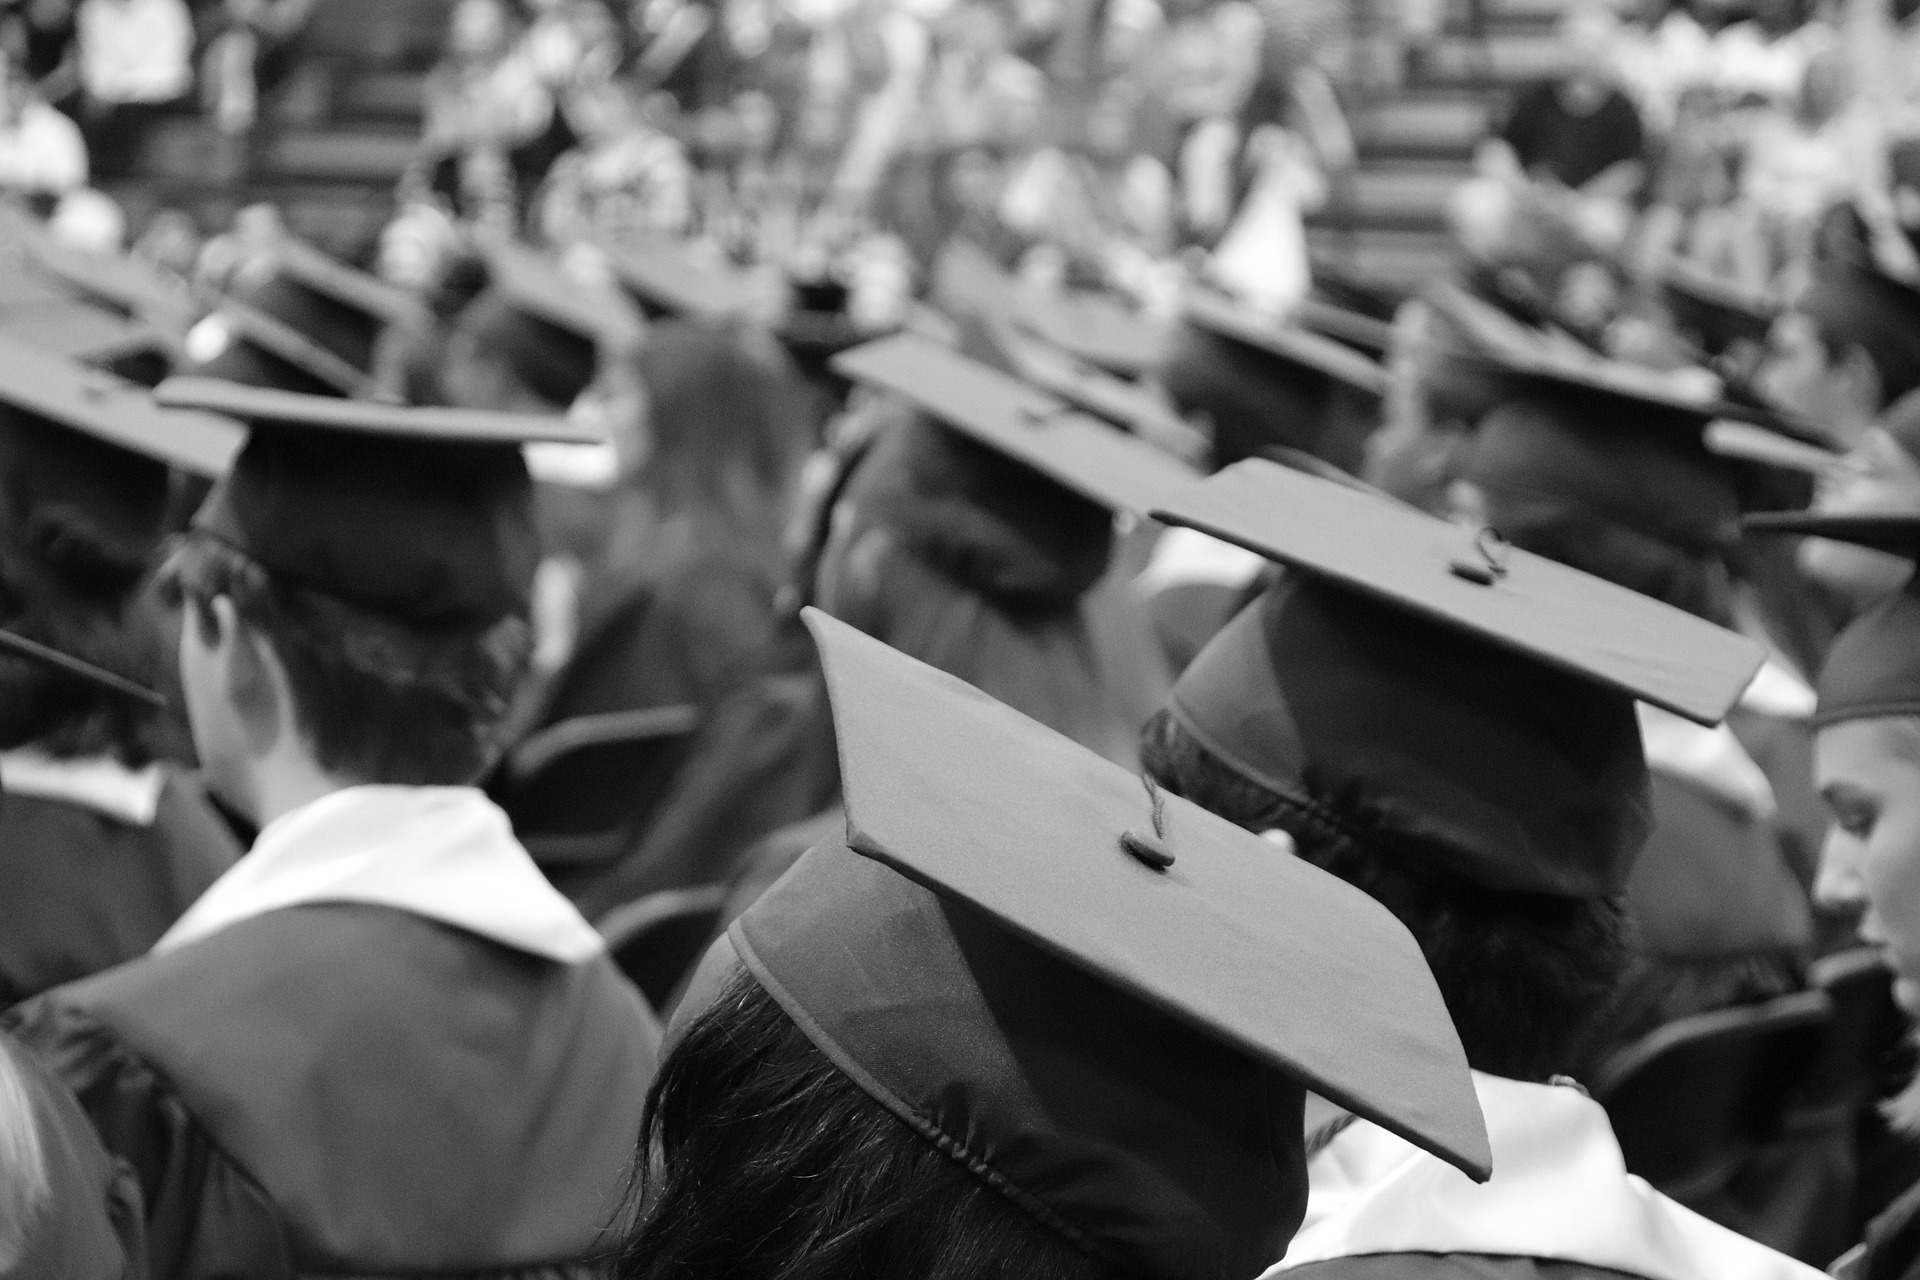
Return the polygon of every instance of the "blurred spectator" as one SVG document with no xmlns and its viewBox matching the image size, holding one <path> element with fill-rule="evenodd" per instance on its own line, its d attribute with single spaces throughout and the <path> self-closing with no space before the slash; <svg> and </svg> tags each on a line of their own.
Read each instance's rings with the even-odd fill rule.
<svg viewBox="0 0 1920 1280">
<path fill-rule="evenodd" d="M 1559 76 L 1532 84 L 1518 94 L 1497 137 L 1483 147 L 1481 167 L 1552 183 L 1587 197 L 1617 202 L 1635 194 L 1645 177 L 1645 135 L 1637 109 L 1617 84 L 1611 61 L 1616 22 L 1604 8 L 1584 2 L 1569 10 L 1560 27 L 1565 68 Z"/>
<path fill-rule="evenodd" d="M 146 134 L 147 123 L 156 112 L 186 97 L 192 88 L 193 21 L 183 0 L 81 0 L 76 13 L 77 74 L 80 87 L 79 110 L 97 173 L 117 176 L 128 171 Z"/>
<path fill-rule="evenodd" d="M 579 89 L 573 116 L 582 135 L 580 143 L 554 161 L 536 210 L 536 222 L 543 236 L 556 244 L 603 237 L 677 236 L 688 230 L 691 221 L 693 174 L 682 146 L 675 138 L 649 123 L 629 86 L 610 80 L 591 90 Z"/>
<path fill-rule="evenodd" d="M 16 71 L 11 59 L 0 55 L 0 191 L 22 196 L 52 198 L 85 185 L 88 175 L 87 147 L 77 124 L 42 100 L 32 83 Z"/>
<path fill-rule="evenodd" d="M 318 0 L 223 0 L 215 15 L 215 30 L 203 59 L 203 98 L 211 114 L 224 132 L 243 133 L 252 128 L 260 113 L 262 97 L 276 87 L 297 63 L 300 40 Z"/>
</svg>

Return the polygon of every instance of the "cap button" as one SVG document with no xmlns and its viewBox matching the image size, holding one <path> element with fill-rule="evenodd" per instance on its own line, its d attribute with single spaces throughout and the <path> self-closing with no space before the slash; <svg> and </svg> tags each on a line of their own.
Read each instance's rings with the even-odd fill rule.
<svg viewBox="0 0 1920 1280">
<path fill-rule="evenodd" d="M 1171 867 L 1176 860 L 1175 856 L 1162 840 L 1153 835 L 1136 831 L 1126 831 L 1120 837 L 1120 845 L 1124 851 L 1141 863 L 1157 871 L 1164 871 Z"/>
</svg>

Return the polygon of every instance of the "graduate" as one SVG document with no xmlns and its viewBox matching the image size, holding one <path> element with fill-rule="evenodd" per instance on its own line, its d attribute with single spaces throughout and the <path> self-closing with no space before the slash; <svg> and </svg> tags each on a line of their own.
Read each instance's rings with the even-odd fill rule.
<svg viewBox="0 0 1920 1280">
<path fill-rule="evenodd" d="M 1817 680 L 1815 767 L 1821 793 L 1833 811 L 1834 824 L 1824 847 L 1816 890 L 1823 906 L 1859 915 L 1860 939 L 1879 950 L 1893 977 L 1893 999 L 1909 1019 L 1920 1015 L 1920 897 L 1913 878 L 1920 865 L 1920 714 L 1920 584 L 1913 583 L 1852 623 L 1836 642 Z M 1920 1186 L 1895 1199 L 1868 1227 L 1864 1246 L 1839 1260 L 1832 1271 L 1851 1280 L 1904 1280 L 1920 1274 Z M 1920 516 L 1906 515 L 1775 515 L 1749 521 L 1755 532 L 1794 533 L 1840 540 L 1909 560 L 1920 559 Z M 1920 1127 L 1920 1099 L 1911 1085 L 1882 1108 L 1893 1129 L 1909 1137 Z"/>
<path fill-rule="evenodd" d="M 647 1108 L 638 1182 L 616 1274 L 625 1277 L 947 1280 L 987 1276 L 1225 1280 L 1253 1275 L 1294 1234 L 1305 1199 L 1304 1091 L 1334 1096 L 1472 1180 L 1486 1177 L 1486 1146 L 1456 1038 L 1414 942 L 1384 909 L 1314 867 L 1273 857 L 1270 846 L 1087 751 L 971 687 L 812 610 L 846 775 L 847 819 L 716 941 L 695 977 Z"/>
<path fill-rule="evenodd" d="M 1874 420 L 1844 457 L 1823 473 L 1811 508 L 1826 515 L 1920 513 L 1920 390 L 1908 392 Z M 1902 557 L 1841 541 L 1808 537 L 1799 544 L 1796 560 L 1806 575 L 1862 610 L 1901 589 L 1911 575 L 1912 565 Z"/>
<path fill-rule="evenodd" d="M 1494 1179 L 1481 1188 L 1377 1125 L 1323 1112 L 1313 1122 L 1315 1156 L 1306 1226 L 1271 1273 L 1311 1280 L 1415 1274 L 1534 1274 L 1543 1259 L 1657 1280 L 1696 1273 L 1812 1279 L 1816 1272 L 1695 1215 L 1629 1176 L 1603 1110 L 1564 1077 L 1627 959 L 1620 897 L 1653 816 L 1635 700 L 1708 724 L 1731 705 L 1762 660 L 1758 645 L 1670 607 L 1371 495 L 1252 459 L 1195 486 L 1159 513 L 1283 562 L 1281 578 L 1201 653 L 1143 736 L 1144 765 L 1160 785 L 1273 840 L 1276 861 L 1299 857 L 1369 892 L 1408 925 L 1428 958 L 1472 1066 L 1494 1153 Z"/>
<path fill-rule="evenodd" d="M 876 392 L 855 429 L 869 433 L 824 503 L 805 573 L 810 601 L 841 621 L 968 683 L 1096 753 L 1131 768 L 1137 727 L 1152 706 L 1131 707 L 1128 700 L 1165 683 L 1164 672 L 1129 663 L 1128 629 L 1147 647 L 1143 619 L 1109 598 L 1118 517 L 1141 517 L 1162 495 L 1192 480 L 1193 470 L 1015 378 L 923 339 L 904 335 L 857 349 L 839 360 L 841 370 Z M 745 907 L 838 819 L 823 815 L 774 834 L 741 859 L 728 912 Z"/>
<path fill-rule="evenodd" d="M 1892 276 L 1856 253 L 1838 253 L 1816 261 L 1811 284 L 1769 331 L 1769 352 L 1756 377 L 1759 389 L 1775 403 L 1823 426 L 1842 446 L 1852 446 L 1874 418 L 1902 396 L 1920 387 L 1920 287 Z"/>
<path fill-rule="evenodd" d="M 71 1095 L 33 1056 L 0 1034 L 0 1277 L 15 1280 L 61 1277 L 76 1280 L 138 1280 L 146 1275 L 143 1207 L 131 1168 L 105 1151 L 88 1118 Z M 11 631 L 0 631 L 0 648 L 10 656 L 115 697 L 156 703 L 161 697 L 151 689 Z"/>
<path fill-rule="evenodd" d="M 0 1007 L 143 955 L 241 852 L 194 777 L 166 762 L 170 721 L 163 700 L 142 698 L 0 651 Z M 142 586 L 165 535 L 175 475 L 213 476 L 225 472 L 244 435 L 238 424 L 207 413 L 156 409 L 136 387 L 0 337 L 0 626 L 139 682 L 162 683 L 167 631 Z"/>
<path fill-rule="evenodd" d="M 492 763 L 498 721 L 528 656 L 528 584 L 536 560 L 523 441 L 585 437 L 562 421 L 360 404 L 201 379 L 163 383 L 162 404 L 225 413 L 249 424 L 248 442 L 163 570 L 162 582 L 186 611 L 178 653 L 189 718 L 208 785 L 261 832 L 246 856 L 210 887 L 143 958 L 18 1006 L 5 1023 L 80 1099 L 109 1149 L 133 1164 L 144 1194 L 154 1277 L 441 1273 L 525 1275 L 564 1273 L 589 1259 L 632 1150 L 658 1029 L 590 926 L 544 882 L 495 806 L 470 784 Z"/>
</svg>

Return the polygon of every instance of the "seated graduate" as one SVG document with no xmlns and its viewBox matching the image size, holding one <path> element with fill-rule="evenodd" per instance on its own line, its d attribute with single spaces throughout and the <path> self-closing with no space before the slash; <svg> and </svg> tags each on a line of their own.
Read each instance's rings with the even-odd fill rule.
<svg viewBox="0 0 1920 1280">
<path fill-rule="evenodd" d="M 1893 1000 L 1909 1018 L 1920 1016 L 1920 901 L 1913 879 L 1920 861 L 1920 664 L 1920 581 L 1913 583 L 1857 620 L 1837 639 L 1817 680 L 1815 762 L 1817 783 L 1836 820 L 1824 847 L 1816 893 L 1824 906 L 1860 913 L 1861 939 L 1878 948 L 1893 976 Z M 1864 1247 L 1838 1261 L 1831 1271 L 1850 1280 L 1905 1280 L 1920 1274 L 1920 1186 L 1893 1201 L 1868 1227 Z M 1754 526 L 1837 539 L 1914 561 L 1920 558 L 1920 516 L 1908 515 L 1810 515 L 1755 518 Z M 1883 1107 L 1891 1126 L 1909 1136 L 1920 1131 L 1920 1091 L 1911 1085 Z"/>
<path fill-rule="evenodd" d="M 1824 826 L 1812 793 L 1808 751 L 1770 751 L 1785 724 L 1804 744 L 1813 695 L 1787 658 L 1770 655 L 1726 727 L 1708 730 L 1650 706 L 1640 709 L 1641 735 L 1652 779 L 1654 825 L 1627 884 L 1626 907 L 1636 935 L 1635 959 L 1605 1017 L 1593 1024 L 1587 1063 L 1659 1026 L 1690 1014 L 1771 998 L 1801 988 L 1813 933 L 1808 893 L 1813 859 Z M 1703 433 L 1717 406 L 1664 397 L 1630 385 L 1609 365 L 1587 374 L 1510 374 L 1508 400 L 1480 423 L 1465 460 L 1466 509 L 1515 545 L 1560 561 L 1723 626 L 1764 627 L 1732 572 L 1741 510 L 1733 462 L 1710 451 Z"/>
<path fill-rule="evenodd" d="M 674 1021 L 671 1046 L 649 1099 L 619 1276 L 693 1279 L 950 1280 L 984 1277 L 1228 1280 L 1253 1275 L 1295 1232 L 1306 1196 L 1303 1091 L 1323 1091 L 1476 1179 L 1486 1175 L 1484 1138 L 1455 1035 L 1413 940 L 1379 905 L 1307 864 L 1272 858 L 1263 843 L 943 674 L 812 610 L 845 769 L 848 820 L 715 941 Z"/>
<path fill-rule="evenodd" d="M 1837 246 L 1815 262 L 1812 281 L 1790 309 L 1775 322 L 1769 334 L 1769 351 L 1756 376 L 1759 389 L 1773 402 L 1819 425 L 1845 446 L 1854 446 L 1876 417 L 1904 395 L 1920 387 L 1920 290 L 1875 266 L 1864 246 Z"/>
<path fill-rule="evenodd" d="M 169 719 L 162 706 L 18 656 L 0 653 L 0 948 L 0 1007 L 143 955 L 241 852 L 194 777 L 164 762 Z M 142 391 L 102 374 L 0 339 L 0 623 L 37 641 L 143 682 L 155 683 L 166 664 L 166 633 L 142 586 L 165 534 L 173 467 L 207 475 L 223 469 L 242 439 L 238 425 L 208 415 L 157 410 Z"/>
<path fill-rule="evenodd" d="M 88 1118 L 68 1091 L 30 1054 L 0 1034 L 0 1279 L 19 1280 L 60 1277 L 76 1280 L 139 1280 L 146 1275 L 144 1220 L 138 1184 L 128 1164 L 106 1153 Z M 0 647 L 13 657 L 102 692 L 150 703 L 160 699 L 156 692 L 68 653 L 8 631 L 0 631 Z"/>
<path fill-rule="evenodd" d="M 262 829 L 251 851 L 205 893 L 144 959 L 46 993 L 12 1011 L 7 1024 L 80 1098 L 109 1149 L 134 1165 L 144 1193 L 154 1277 L 439 1274 L 566 1275 L 590 1256 L 638 1132 L 640 1098 L 652 1074 L 659 1029 L 587 924 L 541 877 L 498 809 L 470 784 L 491 763 L 498 720 L 527 659 L 527 593 L 536 557 L 522 440 L 584 436 L 560 420 L 383 407 L 188 378 L 162 385 L 161 402 L 228 412 L 252 425 L 248 442 L 162 573 L 186 609 L 179 658 L 189 716 L 206 777 L 225 803 Z"/>
<path fill-rule="evenodd" d="M 854 350 L 838 366 L 881 395 L 854 410 L 844 430 L 858 439 L 822 506 L 803 572 L 809 599 L 823 610 L 894 647 L 959 678 L 1108 759 L 1132 766 L 1138 722 L 1127 701 L 1153 686 L 1124 668 L 1093 604 L 1115 558 L 1117 515 L 1143 516 L 1158 496 L 1192 479 L 1190 470 L 1145 443 L 1082 415 L 1034 387 L 923 339 L 901 336 Z M 835 818 L 824 815 L 771 835 L 739 862 L 731 913 L 780 876 Z"/>
<path fill-rule="evenodd" d="M 1920 389 L 1895 400 L 1864 432 L 1842 463 L 1823 476 L 1811 509 L 1828 515 L 1920 513 Z M 1900 590 L 1911 575 L 1912 564 L 1898 556 L 1835 540 L 1807 537 L 1799 546 L 1796 561 L 1806 575 L 1862 609 Z"/>
<path fill-rule="evenodd" d="M 1466 1049 L 1494 1148 L 1495 1177 L 1479 1188 L 1377 1126 L 1336 1117 L 1318 1126 L 1307 1224 L 1277 1269 L 1314 1277 L 1609 1271 L 1656 1279 L 1713 1272 L 1703 1258 L 1750 1277 L 1817 1274 L 1684 1209 L 1628 1175 L 1604 1111 L 1564 1076 L 1627 960 L 1620 898 L 1650 824 L 1649 784 L 1634 709 L 1636 697 L 1707 722 L 1730 706 L 1761 658 L 1757 645 L 1668 606 L 1370 495 L 1253 460 L 1211 478 L 1159 513 L 1282 560 L 1286 571 L 1196 659 L 1142 739 L 1146 768 L 1164 787 L 1281 843 L 1385 903 L 1420 940 Z"/>
</svg>

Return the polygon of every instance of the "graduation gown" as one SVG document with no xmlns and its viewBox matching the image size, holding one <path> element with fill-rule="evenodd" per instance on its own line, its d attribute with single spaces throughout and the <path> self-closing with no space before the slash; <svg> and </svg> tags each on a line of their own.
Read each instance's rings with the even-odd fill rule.
<svg viewBox="0 0 1920 1280">
<path fill-rule="evenodd" d="M 0 1077 L 10 1076 L 24 1105 L 22 1115 L 0 1111 L 0 1129 L 30 1124 L 45 1188 L 23 1239 L 12 1249 L 0 1245 L 0 1280 L 138 1280 L 146 1274 L 141 1200 L 131 1169 L 105 1151 L 87 1118 L 68 1091 L 27 1052 L 0 1035 Z"/>
<path fill-rule="evenodd" d="M 1321 1150 L 1310 1165 L 1307 1219 L 1282 1260 L 1262 1280 L 1397 1280 L 1402 1277 L 1514 1280 L 1628 1276 L 1649 1280 L 1814 1280 L 1822 1273 L 1694 1214 L 1628 1174 L 1604 1111 L 1575 1087 L 1518 1082 L 1475 1072 L 1473 1078 L 1492 1145 L 1494 1175 L 1480 1186 L 1447 1164 L 1365 1121 L 1353 1122 Z"/>
<path fill-rule="evenodd" d="M 240 855 L 241 849 L 193 777 L 159 765 L 133 771 L 107 759 L 57 761 L 21 751 L 0 759 L 0 1005 L 2 1007 L 144 954 L 176 920 Z"/>
<path fill-rule="evenodd" d="M 76 1094 L 109 1148 L 133 1165 L 146 1198 L 151 1274 L 157 1278 L 427 1275 L 558 1277 L 585 1274 L 636 1148 L 641 1105 L 657 1057 L 659 1028 L 583 922 L 541 879 L 496 808 L 466 788 L 360 787 L 337 793 L 268 825 L 251 853 L 192 909 L 149 957 L 37 997 L 8 1015 L 10 1027 Z"/>
</svg>

